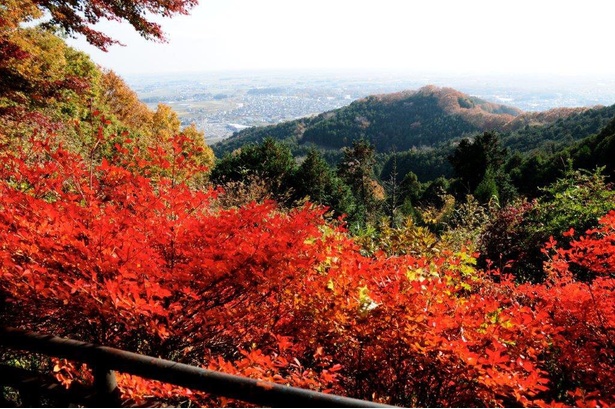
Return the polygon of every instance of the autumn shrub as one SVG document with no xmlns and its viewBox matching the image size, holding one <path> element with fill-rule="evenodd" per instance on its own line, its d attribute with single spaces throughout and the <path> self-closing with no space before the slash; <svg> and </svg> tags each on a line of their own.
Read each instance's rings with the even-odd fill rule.
<svg viewBox="0 0 615 409">
<path fill-rule="evenodd" d="M 503 209 L 485 229 L 480 240 L 481 266 L 491 264 L 514 274 L 519 280 L 539 282 L 545 279 L 543 264 L 546 260 L 541 250 L 544 244 L 552 237 L 561 242 L 569 242 L 570 238 L 563 234 L 571 228 L 581 232 L 596 226 L 600 217 L 615 207 L 615 194 L 598 168 L 595 172 L 575 171 L 544 189 L 543 196 L 531 202 L 516 203 Z"/>
<path fill-rule="evenodd" d="M 497 270 L 510 272 L 512 267 L 518 263 L 522 263 L 530 258 L 528 253 L 532 251 L 532 247 L 526 246 L 527 237 L 524 235 L 523 226 L 526 220 L 528 212 L 532 209 L 535 204 L 533 202 L 519 201 L 499 210 L 494 217 L 485 227 L 481 233 L 479 239 L 479 252 L 480 250 L 479 265 L 486 267 L 490 267 Z M 518 269 L 516 270 L 522 273 L 526 270 Z M 534 249 L 539 251 L 540 247 Z"/>
<path fill-rule="evenodd" d="M 612 339 L 615 334 L 615 307 L 613 300 L 615 285 L 615 210 L 601 218 L 597 227 L 587 231 L 578 237 L 572 228 L 564 234 L 571 240 L 569 244 L 560 245 L 553 238 L 542 251 L 549 258 L 545 265 L 547 280 L 541 287 L 521 286 L 519 293 L 533 300 L 534 307 L 548 313 L 551 326 L 558 329 L 553 345 L 548 351 L 545 358 L 554 390 L 553 396 L 568 405 L 584 407 L 595 406 L 609 407 L 614 405 L 615 387 L 615 344 Z"/>
<path fill-rule="evenodd" d="M 402 225 L 395 227 L 391 227 L 389 219 L 383 218 L 377 228 L 369 229 L 364 230 L 361 234 L 354 234 L 353 239 L 359 244 L 364 255 L 374 255 L 379 252 L 383 252 L 391 256 L 396 256 L 409 254 L 416 255 L 429 255 L 439 252 L 436 246 L 439 241 L 438 237 L 426 227 L 417 225 L 411 216 L 406 216 Z"/>
<path fill-rule="evenodd" d="M 80 339 L 259 379 L 403 406 L 496 406 L 614 405 L 612 329 L 614 325 L 612 261 L 614 214 L 610 213 L 599 228 L 578 237 L 568 230 L 570 245 L 557 246 L 554 240 L 546 248 L 548 281 L 520 285 L 500 271 L 478 269 L 474 249 L 415 244 L 419 236 L 428 241 L 432 234 L 412 227 L 388 234 L 378 250 L 366 254 L 342 226 L 325 222 L 325 209 L 307 203 L 292 209 L 282 209 L 272 201 L 250 201 L 230 208 L 216 203 L 217 191 L 197 189 L 171 173 L 146 177 L 151 157 L 139 157 L 125 163 L 96 162 L 43 141 L 34 141 L 30 150 L 2 151 L 0 165 L 0 298 L 4 309 L 0 324 Z M 242 405 L 227 399 L 122 375 L 118 380 L 124 404 L 224 406 Z M 89 370 L 72 362 L 53 362 L 54 373 L 63 383 L 90 383 Z M 159 158 L 168 168 L 188 166 L 183 155 Z M 583 267 L 592 280 L 579 281 L 574 270 Z M 406 242 L 418 245 L 418 251 L 406 246 Z"/>
<path fill-rule="evenodd" d="M 235 343 L 231 327 L 238 321 L 257 328 L 260 317 L 272 317 L 272 310 L 261 306 L 294 276 L 304 274 L 305 264 L 319 259 L 318 247 L 305 241 L 320 234 L 318 228 L 322 221 L 321 212 L 308 208 L 281 213 L 272 202 L 252 203 L 238 209 L 225 210 L 209 208 L 216 192 L 196 190 L 167 178 L 152 180 L 106 161 L 94 166 L 74 154 L 36 141 L 36 158 L 29 152 L 5 153 L 0 171 L 2 204 L 0 210 L 2 223 L 1 292 L 6 309 L 2 319 L 2 325 L 17 325 L 157 355 L 191 359 L 175 351 L 191 346 L 193 354 L 202 357 L 206 349 L 230 357 L 237 346 L 248 342 Z M 251 332 L 251 341 L 257 341 L 260 336 Z"/>
<path fill-rule="evenodd" d="M 464 246 L 474 250 L 478 249 L 478 245 L 479 239 L 486 226 L 490 223 L 495 214 L 499 211 L 499 204 L 497 200 L 488 201 L 486 204 L 482 204 L 471 195 L 467 195 L 464 202 L 457 203 L 445 226 L 440 235 L 444 247 L 458 249 Z"/>
<path fill-rule="evenodd" d="M 245 180 L 237 181 L 228 181 L 219 185 L 221 189 L 221 193 L 217 198 L 216 203 L 225 208 L 239 207 L 254 202 L 261 203 L 267 200 L 272 200 L 271 193 L 268 183 L 262 178 L 255 175 L 246 176 Z"/>
</svg>

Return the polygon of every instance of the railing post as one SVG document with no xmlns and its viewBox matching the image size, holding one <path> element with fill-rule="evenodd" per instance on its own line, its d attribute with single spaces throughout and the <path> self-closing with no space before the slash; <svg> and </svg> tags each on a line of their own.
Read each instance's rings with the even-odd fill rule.
<svg viewBox="0 0 615 409">
<path fill-rule="evenodd" d="M 97 407 L 121 407 L 120 393 L 117 384 L 114 371 L 110 369 L 102 363 L 102 359 L 99 358 L 93 368 L 94 381 L 95 401 Z"/>
<path fill-rule="evenodd" d="M 0 344 L 13 348 L 87 363 L 92 366 L 94 378 L 94 387 L 79 391 L 76 384 L 75 390 L 62 391 L 92 407 L 120 407 L 121 398 L 113 370 L 216 395 L 252 403 L 262 406 L 285 407 L 387 407 L 385 405 L 288 386 L 222 373 L 180 363 L 107 347 L 90 344 L 74 340 L 32 333 L 14 329 L 0 327 Z M 0 384 L 12 384 L 4 379 L 0 364 Z M 51 388 L 47 387 L 47 393 L 52 393 Z M 24 382 L 19 380 L 18 385 Z"/>
</svg>

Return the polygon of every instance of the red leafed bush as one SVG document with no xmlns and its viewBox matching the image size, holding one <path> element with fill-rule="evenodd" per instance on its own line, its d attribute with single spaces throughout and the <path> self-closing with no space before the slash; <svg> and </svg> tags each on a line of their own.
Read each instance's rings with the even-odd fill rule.
<svg viewBox="0 0 615 409">
<path fill-rule="evenodd" d="M 551 256 L 545 268 L 548 273 L 548 282 L 537 291 L 529 287 L 523 291 L 534 291 L 536 303 L 534 307 L 548 312 L 552 327 L 558 330 L 558 336 L 550 353 L 551 369 L 553 380 L 565 388 L 567 402 L 579 406 L 613 406 L 615 402 L 615 307 L 614 301 L 615 281 L 615 211 L 611 211 L 601 219 L 598 227 L 587 231 L 566 248 L 558 248 L 557 243 L 553 240 L 545 246 L 545 253 Z M 574 229 L 564 233 L 569 237 L 574 236 Z"/>
<path fill-rule="evenodd" d="M 505 276 L 494 283 L 491 272 L 477 271 L 475 253 L 434 247 L 425 255 L 391 256 L 379 251 L 367 258 L 342 228 L 324 223 L 323 210 L 309 205 L 283 212 L 272 201 L 228 209 L 218 206 L 215 191 L 199 191 L 181 182 L 187 174 L 171 170 L 187 166 L 184 154 L 156 160 L 156 149 L 121 166 L 107 161 L 97 164 L 43 142 L 35 142 L 16 152 L 3 151 L 0 160 L 0 295 L 4 309 L 0 323 L 94 342 L 269 381 L 406 406 L 477 406 L 614 405 L 615 390 L 613 376 L 613 237 L 615 214 L 609 213 L 597 228 L 563 249 L 549 243 L 548 280 L 541 284 L 517 284 Z M 175 403 L 174 396 L 185 393 L 198 406 L 236 404 L 224 399 L 124 376 L 118 380 L 126 403 L 152 404 L 152 399 Z M 88 381 L 68 363 L 57 371 L 64 379 Z M 168 170 L 151 178 L 144 176 L 155 166 Z M 585 272 L 581 281 L 576 270 Z"/>
</svg>

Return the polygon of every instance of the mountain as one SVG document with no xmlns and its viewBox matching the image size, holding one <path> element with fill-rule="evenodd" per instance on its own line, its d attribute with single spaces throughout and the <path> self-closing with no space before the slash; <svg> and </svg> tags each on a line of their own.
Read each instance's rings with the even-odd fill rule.
<svg viewBox="0 0 615 409">
<path fill-rule="evenodd" d="M 541 112 L 524 112 L 516 108 L 479 99 L 450 88 L 427 86 L 418 90 L 371 96 L 356 101 L 348 106 L 315 116 L 282 123 L 272 126 L 250 128 L 235 134 L 230 138 L 212 147 L 219 157 L 249 143 L 258 143 L 268 137 L 287 143 L 295 156 L 305 155 L 310 146 L 316 146 L 330 163 L 338 162 L 342 147 L 351 146 L 354 140 L 366 139 L 374 145 L 378 154 L 378 172 L 381 180 L 388 180 L 394 172 L 401 177 L 409 172 L 414 172 L 423 183 L 441 177 L 453 177 L 453 171 L 447 159 L 460 139 L 488 131 L 498 131 L 501 144 L 512 152 L 517 152 L 524 155 L 541 152 L 550 155 L 575 146 L 587 138 L 594 138 L 615 117 L 615 105 L 608 107 L 557 108 Z M 580 147 L 570 154 L 579 157 L 590 148 L 594 158 L 597 147 L 604 144 L 586 142 L 582 152 Z"/>
<path fill-rule="evenodd" d="M 524 152 L 539 150 L 553 151 L 598 133 L 615 115 L 615 105 L 609 107 L 597 106 L 593 107 L 557 108 L 541 112 L 524 112 L 516 108 L 483 100 L 450 88 L 427 86 L 418 90 L 371 96 L 356 101 L 348 106 L 311 117 L 303 118 L 271 126 L 250 128 L 234 134 L 232 137 L 213 146 L 216 155 L 220 157 L 248 143 L 260 142 L 268 137 L 288 143 L 296 155 L 306 151 L 308 146 L 315 146 L 335 157 L 340 148 L 351 145 L 354 140 L 363 139 L 370 141 L 379 153 L 401 152 L 410 150 L 417 151 L 441 147 L 461 138 L 486 131 L 496 131 L 500 133 L 502 144 L 513 151 Z"/>
<path fill-rule="evenodd" d="M 407 91 L 391 94 L 370 96 L 356 101 L 346 107 L 323 113 L 314 117 L 304 118 L 272 126 L 252 128 L 236 133 L 230 138 L 215 145 L 214 149 L 219 156 L 231 151 L 247 143 L 262 141 L 266 137 L 283 140 L 299 147 L 303 145 L 315 145 L 322 149 L 335 150 L 351 145 L 353 140 L 366 139 L 375 145 L 378 152 L 385 152 L 430 146 L 462 136 L 495 129 L 500 130 L 524 113 L 517 108 L 485 101 L 450 88 L 441 88 L 433 86 L 427 86 L 415 91 Z"/>
</svg>

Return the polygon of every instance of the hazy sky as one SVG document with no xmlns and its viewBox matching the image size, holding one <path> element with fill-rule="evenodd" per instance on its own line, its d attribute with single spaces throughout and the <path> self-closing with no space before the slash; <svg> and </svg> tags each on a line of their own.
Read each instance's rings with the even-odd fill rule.
<svg viewBox="0 0 615 409">
<path fill-rule="evenodd" d="M 100 27 L 126 45 L 111 47 L 108 53 L 102 53 L 78 40 L 69 43 L 89 53 L 96 62 L 121 74 L 199 71 L 270 69 L 347 69 L 423 71 L 445 73 L 527 73 L 569 75 L 615 75 L 615 55 L 613 51 L 615 2 L 600 0 L 559 1 L 543 0 L 423 0 L 417 1 L 365 0 L 202 0 L 190 15 L 160 20 L 169 39 L 168 43 L 160 44 L 142 40 L 128 24 L 105 23 Z"/>
</svg>

